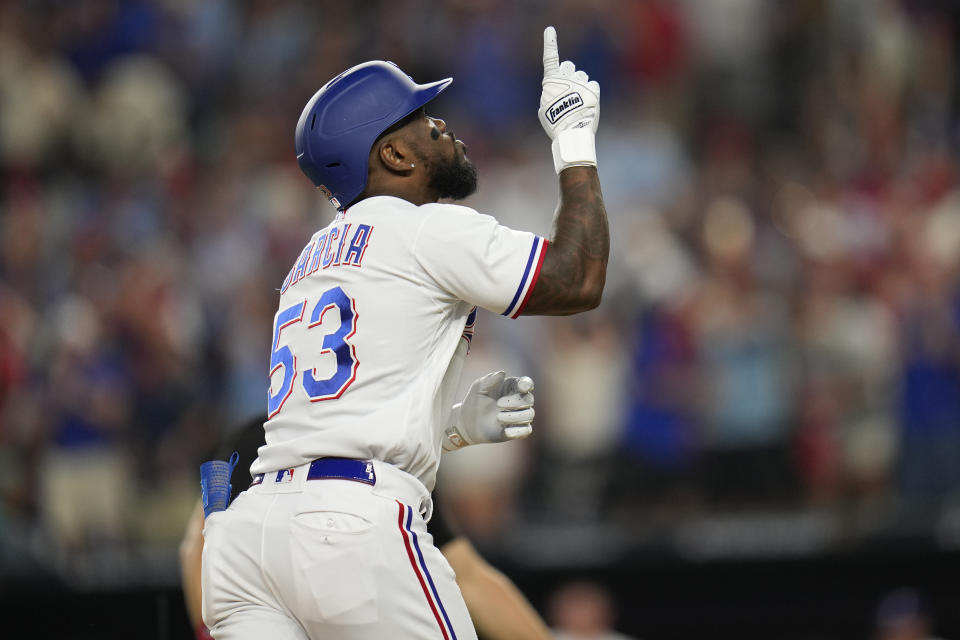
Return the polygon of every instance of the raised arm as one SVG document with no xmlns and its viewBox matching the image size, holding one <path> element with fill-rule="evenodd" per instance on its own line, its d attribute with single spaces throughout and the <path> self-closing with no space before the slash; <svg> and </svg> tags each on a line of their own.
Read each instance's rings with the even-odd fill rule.
<svg viewBox="0 0 960 640">
<path fill-rule="evenodd" d="M 609 231 L 598 174 L 594 139 L 599 117 L 599 83 L 590 80 L 584 71 L 577 71 L 571 61 L 559 62 L 556 32 L 552 26 L 544 30 L 543 62 L 544 66 L 543 89 L 540 102 L 539 116 L 542 126 L 551 139 L 554 165 L 559 177 L 560 198 L 548 247 L 536 283 L 522 314 L 527 315 L 568 315 L 592 309 L 599 305 L 604 287 L 609 248 Z"/>
<path fill-rule="evenodd" d="M 560 201 L 554 218 L 550 241 L 536 284 L 521 315 L 569 315 L 593 309 L 599 305 L 604 287 L 609 250 L 609 230 L 596 167 L 574 166 L 560 172 Z"/>
</svg>

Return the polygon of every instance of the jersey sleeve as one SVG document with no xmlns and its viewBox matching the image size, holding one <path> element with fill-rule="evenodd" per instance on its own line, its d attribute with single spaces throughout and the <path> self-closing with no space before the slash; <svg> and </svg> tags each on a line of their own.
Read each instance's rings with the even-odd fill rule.
<svg viewBox="0 0 960 640">
<path fill-rule="evenodd" d="M 424 270 L 440 288 L 459 299 L 477 305 L 495 313 L 515 318 L 521 313 L 536 283 L 548 244 L 547 240 L 530 232 L 514 230 L 499 224 L 494 218 L 466 207 L 446 204 L 431 204 L 422 206 L 428 212 L 421 222 L 413 246 L 415 258 Z"/>
</svg>

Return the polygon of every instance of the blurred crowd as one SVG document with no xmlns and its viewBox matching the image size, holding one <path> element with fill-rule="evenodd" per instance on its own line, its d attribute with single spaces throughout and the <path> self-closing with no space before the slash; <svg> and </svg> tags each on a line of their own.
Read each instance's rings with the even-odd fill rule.
<svg viewBox="0 0 960 640">
<path fill-rule="evenodd" d="M 510 320 L 482 315 L 465 379 L 499 368 L 535 377 L 538 415 L 531 441 L 450 454 L 440 477 L 469 533 L 491 542 L 519 522 L 677 522 L 702 514 L 757 509 L 846 511 L 895 504 L 936 512 L 960 498 L 960 144 L 960 11 L 935 0 L 488 0 L 315 2 L 290 0 L 0 2 L 0 540 L 29 539 L 71 551 L 105 545 L 175 544 L 198 493 L 197 464 L 233 426 L 265 409 L 270 330 L 281 281 L 310 234 L 334 214 L 295 166 L 292 129 L 305 102 L 325 81 L 353 64 L 373 58 L 391 59 L 419 81 L 456 78 L 434 109 L 467 144 L 480 173 L 480 191 L 466 203 L 516 227 L 548 235 L 556 194 L 548 142 L 537 122 L 542 27 L 556 24 L 561 52 L 599 81 L 603 92 L 598 157 L 613 239 L 607 289 L 601 309 L 579 318 Z"/>
</svg>

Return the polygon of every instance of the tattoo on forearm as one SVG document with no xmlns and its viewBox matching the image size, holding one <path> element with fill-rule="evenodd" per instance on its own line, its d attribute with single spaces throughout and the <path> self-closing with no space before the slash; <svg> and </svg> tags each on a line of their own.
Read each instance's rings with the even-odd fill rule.
<svg viewBox="0 0 960 640">
<path fill-rule="evenodd" d="M 588 307 L 585 302 L 591 292 L 598 296 L 603 287 L 609 251 L 609 230 L 596 168 L 578 168 L 564 171 L 560 176 L 561 201 L 554 219 L 551 241 L 537 283 L 525 309 L 524 314 L 561 315 L 581 311 Z"/>
</svg>

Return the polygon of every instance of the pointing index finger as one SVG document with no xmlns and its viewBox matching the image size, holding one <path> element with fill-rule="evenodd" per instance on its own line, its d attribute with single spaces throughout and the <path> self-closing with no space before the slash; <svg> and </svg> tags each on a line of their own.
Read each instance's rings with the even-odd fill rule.
<svg viewBox="0 0 960 640">
<path fill-rule="evenodd" d="M 547 26 L 544 31 L 543 62 L 545 74 L 559 69 L 559 60 L 556 29 L 552 26 Z"/>
</svg>

